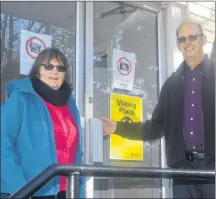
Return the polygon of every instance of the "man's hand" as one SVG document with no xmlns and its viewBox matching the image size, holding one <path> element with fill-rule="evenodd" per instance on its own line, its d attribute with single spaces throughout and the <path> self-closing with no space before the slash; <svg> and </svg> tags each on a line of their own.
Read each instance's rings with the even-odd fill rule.
<svg viewBox="0 0 216 199">
<path fill-rule="evenodd" d="M 117 122 L 105 117 L 101 117 L 103 118 L 100 118 L 103 124 L 103 135 L 109 135 L 115 132 L 116 131 L 117 123 Z"/>
</svg>

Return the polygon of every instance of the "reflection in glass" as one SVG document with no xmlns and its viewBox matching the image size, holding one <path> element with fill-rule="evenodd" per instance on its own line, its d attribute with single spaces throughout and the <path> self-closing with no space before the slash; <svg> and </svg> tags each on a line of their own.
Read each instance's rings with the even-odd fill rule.
<svg viewBox="0 0 216 199">
<path fill-rule="evenodd" d="M 75 2 L 67 2 L 61 3 L 61 8 L 56 3 L 50 2 L 40 2 L 40 4 L 33 2 L 25 2 L 25 6 L 22 2 L 2 2 L 1 13 L 1 79 L 2 82 L 1 87 L 2 91 L 4 91 L 4 86 L 9 82 L 14 79 L 18 79 L 23 77 L 23 75 L 20 75 L 20 46 L 21 30 L 27 30 L 36 33 L 52 35 L 52 47 L 55 47 L 61 50 L 67 57 L 69 62 L 71 73 L 73 72 L 75 64 L 75 14 L 73 18 L 74 19 L 70 19 L 70 24 L 66 25 L 71 27 L 69 28 L 65 28 L 65 24 L 56 24 L 56 15 L 53 14 L 53 10 L 57 10 L 62 9 L 69 6 L 70 8 L 70 12 L 75 13 Z M 40 15 L 35 7 L 38 7 L 42 10 L 46 9 L 46 13 Z M 2 92 L 1 97 L 1 101 L 4 101 L 6 93 Z M 71 15 L 71 13 L 66 13 L 62 10 L 65 13 L 60 16 L 63 17 L 67 17 L 67 15 Z M 71 83 L 75 83 L 75 79 L 71 77 Z M 28 10 L 24 9 L 27 5 Z M 49 24 L 46 20 L 50 19 Z"/>
<path fill-rule="evenodd" d="M 94 91 L 94 117 L 100 117 L 102 116 L 109 117 L 110 109 L 110 105 L 109 94 L 112 92 L 141 97 L 143 100 L 143 121 L 150 118 L 157 101 L 158 91 L 158 72 L 159 72 L 157 52 L 157 16 L 150 12 L 132 7 L 130 7 L 123 3 L 101 2 L 95 2 L 94 5 Z M 160 197 L 161 186 L 160 185 L 160 180 L 144 179 L 130 179 L 114 178 L 111 182 L 109 188 L 111 191 L 110 195 L 115 198 L 120 197 L 122 198 L 127 197 L 144 197 L 149 198 Z M 135 77 L 132 91 L 129 91 L 117 89 L 112 89 L 112 73 L 113 75 L 112 57 L 113 49 L 115 49 L 135 54 L 137 61 L 135 67 Z M 117 166 L 159 167 L 160 163 L 160 142 L 144 143 L 144 162 L 136 162 L 112 160 L 109 159 L 109 140 L 104 140 L 104 162 Z M 103 186 L 100 180 L 97 185 Z"/>
</svg>

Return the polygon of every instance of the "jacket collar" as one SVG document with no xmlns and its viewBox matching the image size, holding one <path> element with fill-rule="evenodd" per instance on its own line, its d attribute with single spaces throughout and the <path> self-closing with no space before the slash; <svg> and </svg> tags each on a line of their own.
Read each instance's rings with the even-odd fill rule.
<svg viewBox="0 0 216 199">
<path fill-rule="evenodd" d="M 201 65 L 199 66 L 201 66 L 200 69 L 203 75 L 203 77 L 208 77 L 208 76 L 211 71 L 211 61 L 208 56 L 209 55 L 205 55 Z M 187 66 L 186 63 L 185 59 L 180 65 L 174 74 L 177 76 L 184 76 L 184 72 Z"/>
<path fill-rule="evenodd" d="M 5 86 L 5 89 L 9 97 L 9 94 L 10 96 L 12 92 L 17 92 L 17 91 L 21 92 L 28 93 L 32 94 L 38 97 L 39 97 L 35 90 L 34 89 L 31 81 L 29 77 L 28 76 L 22 79 L 14 80 L 9 83 Z M 70 96 L 68 101 L 71 102 L 70 104 L 76 103 L 75 102 L 73 98 L 73 96 Z"/>
</svg>

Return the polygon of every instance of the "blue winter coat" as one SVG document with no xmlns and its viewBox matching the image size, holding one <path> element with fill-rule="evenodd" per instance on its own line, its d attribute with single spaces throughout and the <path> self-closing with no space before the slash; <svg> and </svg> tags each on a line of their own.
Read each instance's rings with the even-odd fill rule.
<svg viewBox="0 0 216 199">
<path fill-rule="evenodd" d="M 7 85 L 6 90 L 9 96 L 5 103 L 1 107 L 1 193 L 14 193 L 40 172 L 52 164 L 57 163 L 56 147 L 52 123 L 50 115 L 44 103 L 34 90 L 29 77 L 22 79 L 13 81 Z M 71 113 L 78 127 L 79 133 L 79 142 L 76 154 L 76 164 L 81 164 L 82 160 L 82 144 L 81 131 L 80 116 L 73 97 L 71 96 L 68 103 Z M 59 190 L 59 177 L 55 177 L 36 193 L 35 196 L 55 195 Z M 81 197 L 84 197 L 84 187 L 81 183 Z"/>
</svg>

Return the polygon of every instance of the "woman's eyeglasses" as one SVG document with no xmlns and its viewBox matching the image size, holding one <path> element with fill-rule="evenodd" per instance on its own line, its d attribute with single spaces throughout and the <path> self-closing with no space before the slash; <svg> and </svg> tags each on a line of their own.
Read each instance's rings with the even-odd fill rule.
<svg viewBox="0 0 216 199">
<path fill-rule="evenodd" d="M 65 72 L 67 69 L 67 67 L 63 65 L 59 65 L 55 66 L 51 64 L 42 64 L 40 65 L 44 66 L 45 70 L 49 70 L 47 71 L 53 70 L 54 67 L 56 67 L 57 71 L 60 72 Z"/>
<path fill-rule="evenodd" d="M 177 38 L 178 43 L 185 43 L 188 37 L 188 40 L 193 41 L 197 40 L 199 38 L 197 37 L 203 36 L 203 34 L 199 34 L 195 35 L 191 34 L 193 35 L 190 35 L 187 37 L 184 36 L 180 37 Z"/>
</svg>

